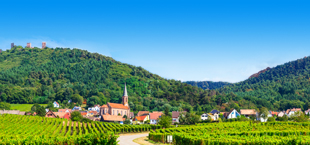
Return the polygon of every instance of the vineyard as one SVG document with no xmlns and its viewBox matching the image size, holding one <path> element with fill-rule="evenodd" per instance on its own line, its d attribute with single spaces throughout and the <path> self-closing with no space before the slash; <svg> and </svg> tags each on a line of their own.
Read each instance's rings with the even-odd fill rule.
<svg viewBox="0 0 310 145">
<path fill-rule="evenodd" d="M 219 145 L 229 145 L 252 144 L 277 144 L 281 145 L 292 144 L 305 144 L 310 145 L 310 123 L 293 123 L 281 122 L 263 123 L 241 122 L 236 122 L 234 123 L 219 123 L 199 124 L 195 126 L 189 127 L 182 127 L 167 129 L 160 129 L 155 131 L 151 131 L 149 135 L 149 139 L 154 141 L 161 142 L 166 142 L 167 135 L 172 135 L 174 144 L 179 145 Z"/>
<path fill-rule="evenodd" d="M 118 136 L 116 134 L 120 133 L 133 132 L 138 132 L 149 131 L 153 129 L 160 129 L 160 126 L 148 125 L 141 125 L 137 126 L 131 125 L 122 125 L 118 124 L 97 122 L 87 123 L 83 123 L 70 121 L 63 119 L 53 118 L 49 118 L 33 116 L 29 116 L 15 115 L 5 114 L 0 116 L 0 144 L 91 144 L 116 145 Z"/>
</svg>

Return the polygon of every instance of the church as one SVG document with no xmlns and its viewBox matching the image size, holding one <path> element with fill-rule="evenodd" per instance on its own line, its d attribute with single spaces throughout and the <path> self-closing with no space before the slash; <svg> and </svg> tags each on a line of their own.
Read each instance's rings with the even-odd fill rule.
<svg viewBox="0 0 310 145">
<path fill-rule="evenodd" d="M 126 114 L 127 118 L 130 118 L 130 107 L 128 103 L 128 98 L 126 86 L 126 83 L 125 83 L 123 96 L 122 99 L 123 104 L 113 103 L 108 103 L 100 107 L 100 111 L 101 121 L 111 122 L 118 121 L 116 122 L 121 122 L 125 120 L 123 118 Z"/>
</svg>

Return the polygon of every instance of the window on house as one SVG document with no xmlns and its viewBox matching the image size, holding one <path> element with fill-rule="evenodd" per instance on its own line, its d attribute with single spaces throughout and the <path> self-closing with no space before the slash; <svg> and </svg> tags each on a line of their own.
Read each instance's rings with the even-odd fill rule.
<svg viewBox="0 0 310 145">
<path fill-rule="evenodd" d="M 117 111 L 117 116 L 119 113 L 119 111 Z"/>
<path fill-rule="evenodd" d="M 114 111 L 116 110 L 113 110 L 113 114 L 114 116 Z"/>
</svg>

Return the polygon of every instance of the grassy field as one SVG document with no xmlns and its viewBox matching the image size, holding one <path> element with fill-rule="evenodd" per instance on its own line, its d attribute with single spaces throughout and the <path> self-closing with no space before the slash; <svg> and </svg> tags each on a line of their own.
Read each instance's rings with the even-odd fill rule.
<svg viewBox="0 0 310 145">
<path fill-rule="evenodd" d="M 11 104 L 11 110 L 15 110 L 26 111 L 31 111 L 31 106 L 32 108 L 33 104 Z M 42 106 L 47 106 L 47 104 L 39 104 Z"/>
</svg>

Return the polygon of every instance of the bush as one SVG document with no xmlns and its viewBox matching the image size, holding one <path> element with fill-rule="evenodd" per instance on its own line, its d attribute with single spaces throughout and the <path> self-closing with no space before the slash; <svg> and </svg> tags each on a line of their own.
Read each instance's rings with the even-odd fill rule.
<svg viewBox="0 0 310 145">
<path fill-rule="evenodd" d="M 269 122 L 274 122 L 275 120 L 275 118 L 274 117 L 270 117 L 266 120 Z"/>
</svg>

